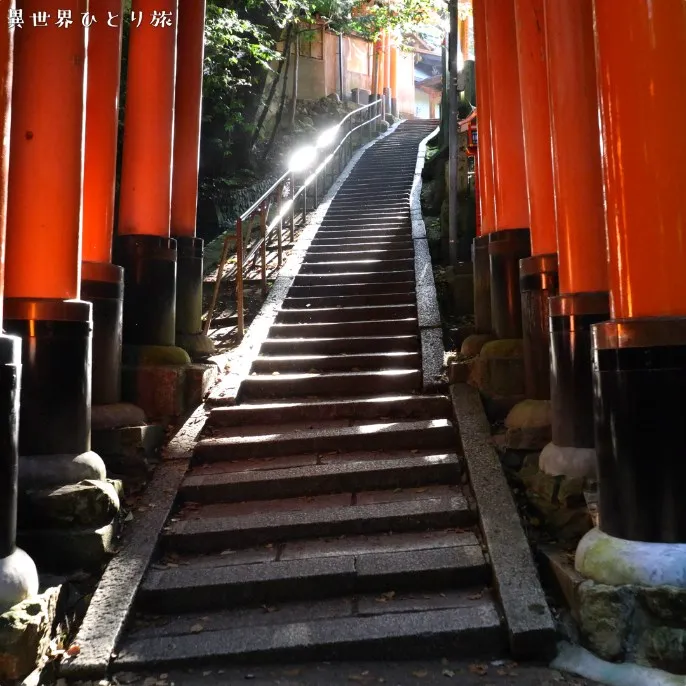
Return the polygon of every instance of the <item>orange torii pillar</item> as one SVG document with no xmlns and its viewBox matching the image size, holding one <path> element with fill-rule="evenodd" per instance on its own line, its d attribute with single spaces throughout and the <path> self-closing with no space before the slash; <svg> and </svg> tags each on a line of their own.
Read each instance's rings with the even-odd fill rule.
<svg viewBox="0 0 686 686">
<path fill-rule="evenodd" d="M 488 254 L 489 234 L 495 230 L 495 190 L 491 128 L 491 100 L 489 76 L 490 70 L 486 37 L 486 0 L 474 0 L 473 5 L 477 110 L 478 156 L 477 161 L 478 169 L 480 227 L 481 234 L 474 239 L 472 246 L 472 258 L 474 278 L 474 298 L 475 330 L 476 334 L 488 334 L 492 333 L 490 263 Z"/>
<path fill-rule="evenodd" d="M 0 455 L 0 614 L 5 612 L 28 596 L 36 594 L 39 586 L 37 571 L 32 559 L 22 550 L 16 547 L 18 482 L 18 432 L 21 360 L 21 338 L 0 333 L 0 443 L 3 451 Z M 0 139 L 0 322 L 2 321 L 6 226 L 11 104 L 13 47 L 14 30 L 6 19 L 0 31 L 0 116 L 1 120 Z M 8 9 L 15 9 L 15 0 L 9 0 Z"/>
<path fill-rule="evenodd" d="M 397 71 L 398 53 L 399 49 L 397 45 L 392 45 L 390 49 L 390 79 L 391 107 L 391 112 L 394 117 L 398 117 L 398 80 Z"/>
<path fill-rule="evenodd" d="M 595 463 L 590 336 L 590 326 L 609 317 L 607 262 L 604 231 L 603 203 L 594 52 L 592 0 L 545 0 L 545 23 L 552 139 L 559 273 L 559 295 L 550 299 L 552 440 L 543 450 L 539 464 L 545 472 L 556 475 L 581 476 L 594 474 Z"/>
<path fill-rule="evenodd" d="M 594 404 L 599 485 L 599 529 L 588 533 L 579 546 L 575 563 L 581 572 L 605 584 L 673 585 L 686 589 L 686 498 L 686 461 L 683 454 L 686 443 L 686 218 L 686 132 L 686 94 L 683 69 L 686 62 L 686 9 L 683 0 L 594 0 L 594 14 L 597 78 L 599 89 L 605 201 L 605 217 L 609 255 L 611 320 L 592 326 Z M 641 93 L 641 116 L 637 118 L 635 94 Z"/>
<path fill-rule="evenodd" d="M 520 288 L 522 295 L 522 309 L 526 397 L 532 399 L 550 399 L 550 370 L 549 299 L 558 293 L 557 249 L 550 138 L 551 134 L 545 44 L 543 0 L 515 0 L 519 72 L 528 192 L 532 256 L 520 261 Z"/>
<path fill-rule="evenodd" d="M 489 234 L 489 254 L 491 278 L 491 312 L 494 331 L 498 338 L 513 339 L 522 338 L 522 316 L 519 280 L 519 260 L 530 256 L 529 216 L 520 96 L 514 0 L 484 0 L 486 12 L 486 37 L 488 53 L 490 92 L 491 136 L 496 201 L 495 230 Z"/>
<path fill-rule="evenodd" d="M 176 303 L 176 344 L 187 350 L 192 357 L 202 357 L 212 353 L 215 347 L 202 331 L 203 261 L 204 241 L 196 236 L 196 228 L 201 120 L 205 18 L 206 0 L 180 3 L 177 49 L 173 165 L 171 205 L 171 234 L 176 240 L 178 252 Z"/>
<path fill-rule="evenodd" d="M 107 471 L 100 457 L 90 451 L 92 304 L 79 299 L 81 270 L 81 201 L 82 197 L 86 32 L 80 17 L 88 9 L 86 0 L 43 0 L 23 0 L 24 18 L 47 13 L 47 25 L 34 27 L 29 22 L 15 33 L 14 77 L 12 105 L 5 284 L 5 325 L 7 332 L 22 337 L 22 375 L 19 437 L 21 489 L 45 488 L 79 482 L 84 479 L 104 480 Z M 57 25 L 58 10 L 71 10 L 74 22 L 66 27 Z"/>
<path fill-rule="evenodd" d="M 101 0 L 98 8 L 103 17 L 94 12 L 95 21 L 89 26 L 84 174 L 83 189 L 83 225 L 81 297 L 93 304 L 93 345 L 92 400 L 94 405 L 105 405 L 117 403 L 121 400 L 121 358 L 124 274 L 122 267 L 111 264 L 114 224 L 114 214 L 122 41 L 122 0 Z M 110 16 L 116 17 L 111 26 L 106 18 Z"/>
<path fill-rule="evenodd" d="M 133 14 L 141 12 L 144 20 L 139 24 L 132 22 L 129 39 L 127 82 L 117 238 L 115 242 L 115 262 L 125 269 L 125 286 L 123 328 L 124 345 L 150 345 L 175 346 L 175 325 L 177 254 L 176 241 L 170 237 L 171 186 L 176 54 L 177 0 L 133 0 Z M 172 25 L 161 26 L 150 23 L 153 12 L 166 12 Z"/>
</svg>

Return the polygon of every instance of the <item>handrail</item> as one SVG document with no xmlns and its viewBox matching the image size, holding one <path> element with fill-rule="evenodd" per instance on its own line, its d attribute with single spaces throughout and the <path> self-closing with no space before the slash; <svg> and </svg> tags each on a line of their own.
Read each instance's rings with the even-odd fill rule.
<svg viewBox="0 0 686 686">
<path fill-rule="evenodd" d="M 227 231 L 224 242 L 211 302 L 203 329 L 206 336 L 209 332 L 226 266 L 230 244 L 236 242 L 236 267 L 230 271 L 230 276 L 235 275 L 237 310 L 237 328 L 239 336 L 243 337 L 245 328 L 244 315 L 244 285 L 246 265 L 255 262 L 259 251 L 261 266 L 260 270 L 263 295 L 267 294 L 266 249 L 270 238 L 276 233 L 278 266 L 281 267 L 283 260 L 283 237 L 284 219 L 288 218 L 290 242 L 294 243 L 296 219 L 296 203 L 302 197 L 302 223 L 306 222 L 308 207 L 308 188 L 314 184 L 314 208 L 319 205 L 319 175 L 323 172 L 323 194 L 327 189 L 327 167 L 331 167 L 329 188 L 334 182 L 334 162 L 339 175 L 351 159 L 354 149 L 353 134 L 368 126 L 369 141 L 378 133 L 377 121 L 385 117 L 385 103 L 381 97 L 346 114 L 335 128 L 338 134 L 344 127 L 348 129 L 335 148 L 317 163 L 316 157 L 304 172 L 310 172 L 304 176 L 301 186 L 296 190 L 296 171 L 287 170 L 246 210 L 237 218 L 235 236 Z M 258 215 L 260 219 L 260 236 L 246 251 L 244 231 L 244 224 Z M 270 222 L 268 217 L 271 206 L 274 202 L 278 209 L 276 217 Z M 363 120 L 355 126 L 354 119 L 356 115 Z M 284 191 L 290 191 L 290 196 L 284 201 Z M 317 156 L 325 150 L 317 147 Z"/>
</svg>

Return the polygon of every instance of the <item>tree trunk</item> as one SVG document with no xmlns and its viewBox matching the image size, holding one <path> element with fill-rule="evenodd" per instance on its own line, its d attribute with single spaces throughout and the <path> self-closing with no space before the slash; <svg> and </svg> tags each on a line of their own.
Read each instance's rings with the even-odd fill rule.
<svg viewBox="0 0 686 686">
<path fill-rule="evenodd" d="M 292 95 L 290 118 L 290 123 L 291 129 L 295 129 L 295 122 L 297 110 L 298 87 L 299 69 L 299 61 L 300 35 L 296 25 L 295 32 L 295 54 L 293 74 Z"/>
<path fill-rule="evenodd" d="M 273 129 L 269 140 L 263 152 L 262 161 L 264 162 L 270 153 L 275 141 L 277 133 L 279 131 L 285 107 L 291 53 L 289 49 L 286 57 L 280 102 Z"/>
<path fill-rule="evenodd" d="M 292 31 L 292 25 L 289 25 L 286 33 L 284 49 L 282 53 L 282 58 L 279 63 L 275 76 L 273 78 L 267 98 L 263 106 L 263 109 L 254 131 L 252 139 L 252 146 L 256 143 L 263 126 L 283 72 L 284 65 L 289 55 L 290 51 Z M 287 70 L 283 78 L 287 79 Z"/>
</svg>

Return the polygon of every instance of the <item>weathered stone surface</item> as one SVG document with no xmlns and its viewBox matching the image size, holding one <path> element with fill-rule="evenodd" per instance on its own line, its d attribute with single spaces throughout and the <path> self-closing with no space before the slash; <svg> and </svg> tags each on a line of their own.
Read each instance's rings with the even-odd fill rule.
<svg viewBox="0 0 686 686">
<path fill-rule="evenodd" d="M 153 420 L 164 419 L 181 416 L 185 409 L 186 385 L 186 375 L 187 367 L 181 366 L 147 365 L 149 366 L 123 366 L 122 371 L 122 395 L 124 399 L 141 407 L 149 418 Z"/>
<path fill-rule="evenodd" d="M 77 570 L 100 571 L 102 565 L 115 551 L 116 534 L 118 526 L 114 524 L 108 524 L 95 530 L 91 528 L 71 529 L 37 529 L 19 531 L 18 542 L 33 558 L 41 570 L 58 573 Z"/>
<path fill-rule="evenodd" d="M 129 345 L 124 345 L 122 353 L 122 358 L 125 365 L 145 366 L 152 365 L 177 365 L 182 366 L 190 364 L 191 360 L 187 352 L 180 347 L 172 346 L 146 345 L 137 346 Z"/>
<path fill-rule="evenodd" d="M 187 409 L 194 408 L 201 404 L 204 398 L 217 381 L 219 374 L 218 367 L 214 364 L 193 364 L 188 367 L 186 371 L 186 396 L 185 403 Z"/>
<path fill-rule="evenodd" d="M 145 425 L 93 431 L 92 436 L 92 446 L 102 456 L 110 471 L 122 476 L 140 479 L 145 479 L 160 450 L 166 439 L 165 428 L 158 424 Z M 129 482 L 127 477 L 127 487 Z"/>
<path fill-rule="evenodd" d="M 110 523 L 119 511 L 121 482 L 85 480 L 77 484 L 69 485 L 54 489 L 28 492 L 23 500 L 20 510 L 20 520 L 23 525 L 57 527 L 88 526 L 99 527 Z"/>
<path fill-rule="evenodd" d="M 620 659 L 624 656 L 626 641 L 629 635 L 634 608 L 634 597 L 630 587 L 613 587 L 584 581 L 578 588 L 580 607 L 579 616 L 582 635 L 592 650 L 603 659 L 612 660 Z"/>
<path fill-rule="evenodd" d="M 474 333 L 466 338 L 463 342 L 460 350 L 461 354 L 469 357 L 479 355 L 485 344 L 494 340 L 494 336 L 491 334 L 480 334 Z"/>
<path fill-rule="evenodd" d="M 115 403 L 117 404 L 99 405 L 93 405 L 91 412 L 91 427 L 92 431 L 104 429 L 114 429 L 122 427 L 127 427 L 143 425 L 146 423 L 146 417 L 144 412 L 141 408 L 129 403 Z M 94 451 L 98 452 L 98 449 L 94 447 Z"/>
<path fill-rule="evenodd" d="M 503 397 L 521 397 L 524 393 L 524 371 L 522 341 L 518 339 L 501 339 L 486 342 L 483 346 L 479 355 L 473 362 L 470 384 L 476 386 L 482 394 L 490 398 Z"/>
<path fill-rule="evenodd" d="M 540 461 L 541 469 L 552 476 L 558 476 L 562 475 L 574 478 L 596 477 L 597 469 L 597 460 L 595 448 L 577 448 L 568 446 L 562 447 L 550 442 L 542 450 Z"/>
<path fill-rule="evenodd" d="M 177 332 L 176 337 L 176 342 L 177 346 L 185 350 L 192 360 L 204 360 L 215 354 L 216 350 L 214 343 L 209 337 L 202 333 L 190 334 L 182 334 Z"/>
<path fill-rule="evenodd" d="M 653 588 L 641 588 L 639 597 L 644 608 L 654 619 L 669 622 L 680 622 L 686 626 L 686 590 L 670 586 L 664 586 Z"/>
<path fill-rule="evenodd" d="M 686 630 L 684 626 L 678 627 L 661 625 L 650 627 L 641 634 L 636 650 L 636 662 L 645 664 L 680 674 L 686 673 Z M 682 624 L 685 619 L 683 614 L 681 620 Z"/>
<path fill-rule="evenodd" d="M 50 640 L 50 635 L 60 590 L 59 587 L 54 587 L 37 596 L 26 600 L 0 616 L 0 683 L 4 684 L 24 677 L 34 669 L 47 650 Z"/>
<path fill-rule="evenodd" d="M 528 399 L 517 404 L 509 413 L 505 421 L 506 428 L 511 429 L 536 429 L 550 427 L 552 419 L 552 415 L 550 401 L 543 400 Z"/>
</svg>

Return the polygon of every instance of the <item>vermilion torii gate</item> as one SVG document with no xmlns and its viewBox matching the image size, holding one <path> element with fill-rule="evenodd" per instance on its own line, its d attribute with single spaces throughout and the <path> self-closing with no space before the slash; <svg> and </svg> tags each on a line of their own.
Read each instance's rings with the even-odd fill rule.
<svg viewBox="0 0 686 686">
<path fill-rule="evenodd" d="M 579 571 L 598 582 L 686 586 L 686 499 L 686 462 L 682 456 L 686 439 L 686 227 L 686 141 L 681 124 L 686 118 L 683 66 L 686 62 L 686 3 L 677 0 L 474 0 L 479 132 L 479 172 L 482 236 L 475 240 L 474 255 L 490 252 L 490 300 L 493 330 L 500 337 L 520 337 L 523 300 L 526 359 L 539 355 L 550 337 L 550 367 L 534 368 L 533 394 L 549 374 L 553 413 L 553 441 L 541 455 L 541 468 L 552 473 L 583 477 L 598 472 L 601 523 L 580 542 L 576 562 Z M 488 290 L 476 282 L 476 313 L 488 312 Z M 515 273 L 518 262 L 522 279 L 521 300 Z M 482 260 L 475 264 L 477 275 L 489 266 Z M 531 316 L 549 310 L 549 316 Z"/>
<path fill-rule="evenodd" d="M 202 241 L 195 238 L 205 0 L 133 0 L 131 18 L 125 17 L 121 0 L 10 0 L 0 33 L 0 108 L 3 130 L 0 176 L 0 250 L 4 251 L 4 328 L 11 336 L 0 336 L 0 468 L 0 611 L 36 591 L 36 567 L 16 546 L 17 467 L 22 489 L 55 487 L 88 479 L 105 479 L 106 469 L 102 459 L 90 450 L 90 405 L 119 403 L 122 342 L 133 345 L 205 345 L 201 336 Z M 124 145 L 117 229 L 114 220 L 122 29 L 124 20 L 131 20 L 126 96 Z"/>
</svg>

